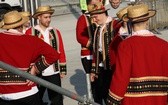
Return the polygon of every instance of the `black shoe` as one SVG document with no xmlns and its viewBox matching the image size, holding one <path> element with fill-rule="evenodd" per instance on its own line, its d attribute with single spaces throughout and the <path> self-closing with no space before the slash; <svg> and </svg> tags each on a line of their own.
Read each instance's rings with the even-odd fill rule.
<svg viewBox="0 0 168 105">
<path fill-rule="evenodd" d="M 48 102 L 43 102 L 42 105 L 48 105 Z"/>
</svg>

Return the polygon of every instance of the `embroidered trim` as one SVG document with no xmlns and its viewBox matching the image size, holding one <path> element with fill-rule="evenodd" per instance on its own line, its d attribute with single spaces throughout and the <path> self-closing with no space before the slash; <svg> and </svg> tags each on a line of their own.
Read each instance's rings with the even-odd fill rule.
<svg viewBox="0 0 168 105">
<path fill-rule="evenodd" d="M 127 93 L 123 96 L 128 97 L 140 97 L 153 96 L 167 96 L 167 92 L 162 92 L 158 91 L 160 92 L 150 92 L 136 93 Z"/>
<path fill-rule="evenodd" d="M 136 82 L 149 81 L 153 80 L 157 81 L 161 80 L 168 81 L 168 77 L 162 76 L 146 76 L 146 77 L 132 78 L 130 78 L 130 82 Z"/>
<path fill-rule="evenodd" d="M 123 97 L 121 97 L 115 94 L 109 90 L 109 95 L 115 99 L 115 100 L 119 101 L 123 99 Z"/>
<path fill-rule="evenodd" d="M 26 79 L 21 77 L 18 75 L 17 75 L 5 70 L 0 70 L 0 83 L 25 83 L 26 81 Z"/>
<path fill-rule="evenodd" d="M 59 52 L 59 39 L 57 34 L 58 34 L 53 28 L 52 30 L 51 28 L 50 33 L 52 37 L 52 39 L 50 39 L 51 44 L 54 49 Z M 58 64 L 59 66 L 58 62 L 58 61 L 54 63 L 54 69 L 55 73 L 57 71 L 59 71 Z"/>
<path fill-rule="evenodd" d="M 66 64 L 60 64 L 60 72 L 64 73 L 68 72 L 66 70 Z"/>
<path fill-rule="evenodd" d="M 108 105 L 120 105 L 120 101 L 117 101 L 113 98 L 109 96 L 108 95 L 107 100 Z"/>
<path fill-rule="evenodd" d="M 49 65 L 45 60 L 43 57 L 42 59 L 35 63 L 35 67 L 41 72 L 46 69 Z"/>
<path fill-rule="evenodd" d="M 119 105 L 120 104 L 122 99 L 124 98 L 119 96 L 118 96 L 113 93 L 109 90 L 109 94 L 107 98 L 107 103 L 110 105 Z"/>
<path fill-rule="evenodd" d="M 127 88 L 127 92 L 125 96 L 131 96 L 136 97 L 149 96 L 164 95 L 167 93 L 168 89 L 168 77 L 164 77 L 154 76 L 150 77 L 150 76 L 148 77 L 132 78 L 130 80 L 129 86 Z"/>
</svg>

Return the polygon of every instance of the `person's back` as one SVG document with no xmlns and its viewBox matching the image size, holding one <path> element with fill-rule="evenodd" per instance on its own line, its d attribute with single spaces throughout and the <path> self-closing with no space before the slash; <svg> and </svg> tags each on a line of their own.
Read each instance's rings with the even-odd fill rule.
<svg viewBox="0 0 168 105">
<path fill-rule="evenodd" d="M 4 19 L 2 21 L 3 24 L 0 25 L 0 28 L 5 29 L 8 31 L 1 32 L 0 35 L 0 59 L 1 61 L 13 66 L 25 72 L 27 72 L 33 75 L 36 75 L 40 73 L 50 65 L 55 62 L 59 59 L 59 55 L 57 51 L 55 51 L 52 47 L 41 40 L 35 37 L 29 36 L 27 36 L 22 33 L 23 31 L 23 24 L 27 22 L 29 17 L 25 17 L 18 13 L 18 11 L 12 11 L 10 12 L 9 12 L 4 15 Z M 35 83 L 20 76 L 3 69 L 0 69 L 0 105 L 41 105 L 36 84 Z"/>
<path fill-rule="evenodd" d="M 1 55 L 0 57 L 1 61 L 5 61 L 5 62 L 13 65 L 17 67 L 28 68 L 30 65 L 30 63 L 34 63 L 37 59 L 32 59 L 32 56 L 37 56 L 38 52 L 42 51 L 43 49 L 40 47 L 48 47 L 48 45 L 46 44 L 42 44 L 44 43 L 40 40 L 38 38 L 27 35 L 23 35 L 17 36 L 19 35 L 14 35 L 3 32 L 4 33 L 0 33 L 0 51 Z M 26 64 L 25 62 L 26 60 L 27 62 Z M 41 48 L 38 50 L 36 49 Z M 44 53 L 46 52 L 44 51 L 43 51 Z M 50 50 L 52 49 L 47 49 Z M 24 62 L 22 62 L 23 60 Z"/>
<path fill-rule="evenodd" d="M 127 39 L 129 40 L 124 40 L 125 48 L 130 47 L 132 51 L 130 52 L 133 52 L 132 59 L 134 61 L 131 67 L 132 69 L 132 74 L 131 76 L 135 78 L 135 77 L 150 76 L 168 76 L 168 74 L 167 70 L 164 70 L 165 67 L 164 60 L 165 62 L 168 55 L 168 42 L 165 41 L 161 39 L 156 36 L 148 36 L 144 37 L 140 36 L 133 36 L 129 38 Z M 139 73 L 140 72 L 142 73 Z"/>
<path fill-rule="evenodd" d="M 138 4 L 140 5 L 135 5 L 129 8 L 127 12 L 127 16 L 122 19 L 126 21 L 131 21 L 130 23 L 128 22 L 128 29 L 131 34 L 132 35 L 125 40 L 124 40 L 120 43 L 117 51 L 116 64 L 116 69 L 114 73 L 109 91 L 109 96 L 107 100 L 108 104 L 109 105 L 113 105 L 114 103 L 117 105 L 167 105 L 168 76 L 168 71 L 167 73 L 168 65 L 168 43 L 165 41 L 159 38 L 147 29 L 148 22 L 149 18 L 153 17 L 157 11 L 153 10 L 149 10 L 148 6 L 145 4 Z"/>
<path fill-rule="evenodd" d="M 168 43 L 165 41 L 155 36 L 133 36 L 125 40 L 120 44 L 119 49 L 121 51 L 123 51 L 122 55 L 120 54 L 121 57 L 126 56 L 119 61 L 122 63 L 127 62 L 126 66 L 121 66 L 124 68 L 124 72 L 118 69 L 116 69 L 116 74 L 124 74 L 123 78 L 130 80 L 128 81 L 122 81 L 122 86 L 115 87 L 113 83 L 113 87 L 110 89 L 119 88 L 121 89 L 119 93 L 117 94 L 122 94 L 125 85 L 128 84 L 126 92 L 124 96 L 124 98 L 121 105 L 145 105 L 146 103 L 149 105 L 166 105 L 167 103 L 167 90 L 168 72 L 167 73 L 168 65 Z M 120 81 L 121 83 L 120 79 L 116 80 L 116 78 L 113 78 L 113 81 L 119 82 Z M 131 61 L 130 59 L 126 58 L 131 58 Z"/>
<path fill-rule="evenodd" d="M 46 59 L 49 64 L 57 59 L 58 59 L 59 56 L 54 56 L 57 55 L 57 52 L 56 52 L 48 45 L 39 39 L 35 37 L 24 35 L 20 35 L 20 36 L 12 34 L 7 33 L 3 32 L 5 33 L 0 33 L 0 54 L 0 60 L 11 65 L 24 71 L 27 71 L 31 64 L 35 63 L 38 59 L 39 60 L 40 55 L 44 54 L 47 59 Z M 27 86 L 26 82 L 24 81 L 16 80 L 15 82 L 13 79 L 9 79 L 11 80 L 7 82 L 1 80 L 1 83 L 4 82 L 1 86 L 0 84 L 0 89 L 1 93 L 9 93 L 22 91 L 33 88 L 31 87 L 33 86 Z M 9 86 L 10 83 L 13 83 L 13 85 Z M 53 52 L 49 54 L 48 51 Z M 18 86 L 16 88 L 16 85 L 20 85 Z M 4 85 L 7 84 L 9 85 Z M 47 49 L 47 53 L 46 51 Z"/>
</svg>

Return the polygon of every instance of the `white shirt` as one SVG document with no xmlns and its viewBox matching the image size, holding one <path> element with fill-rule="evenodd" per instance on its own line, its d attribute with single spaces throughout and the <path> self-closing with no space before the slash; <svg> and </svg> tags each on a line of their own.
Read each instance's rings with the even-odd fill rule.
<svg viewBox="0 0 168 105">
<path fill-rule="evenodd" d="M 99 49 L 98 49 L 101 53 L 102 51 L 102 33 L 104 28 L 105 28 L 106 24 L 108 24 L 111 20 L 112 21 L 113 18 L 109 16 L 108 17 L 105 23 L 107 23 L 105 24 L 102 26 L 101 25 L 100 32 L 99 45 Z"/>
<path fill-rule="evenodd" d="M 106 5 L 106 8 L 111 10 L 108 10 L 108 15 L 116 18 L 117 17 L 116 14 L 118 11 L 125 7 L 126 7 L 129 2 L 122 2 L 117 9 L 112 8 L 110 4 Z"/>
</svg>

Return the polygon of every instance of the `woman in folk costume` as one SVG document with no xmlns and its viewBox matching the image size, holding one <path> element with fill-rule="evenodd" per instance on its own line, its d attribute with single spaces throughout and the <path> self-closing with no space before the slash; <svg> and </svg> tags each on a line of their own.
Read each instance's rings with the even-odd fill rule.
<svg viewBox="0 0 168 105">
<path fill-rule="evenodd" d="M 112 79 L 109 91 L 109 96 L 107 100 L 108 105 L 167 105 L 168 93 L 167 94 L 168 88 L 168 52 L 168 42 L 159 38 L 147 29 L 148 25 L 148 20 L 155 15 L 156 11 L 154 10 L 149 10 L 148 6 L 144 4 L 139 4 L 141 5 L 135 5 L 127 9 L 127 16 L 123 18 L 123 20 L 128 22 L 130 30 L 134 29 L 133 30 L 132 36 L 122 41 L 119 45 L 117 53 L 116 62 L 116 69 L 112 78 Z"/>
<path fill-rule="evenodd" d="M 66 56 L 65 54 L 63 42 L 61 34 L 59 30 L 55 28 L 50 26 L 51 21 L 51 17 L 54 12 L 54 8 L 53 10 L 50 6 L 41 6 L 39 7 L 38 7 L 34 15 L 33 16 L 34 18 L 39 20 L 39 24 L 34 27 L 32 27 L 26 31 L 26 34 L 37 36 L 39 38 L 43 40 L 50 45 L 57 51 L 60 53 L 60 57 L 58 61 L 59 62 L 55 62 L 53 65 L 49 66 L 47 69 L 46 68 L 42 74 L 42 78 L 48 81 L 61 87 L 61 78 L 65 77 L 66 73 L 67 73 L 66 64 Z M 62 95 L 49 89 L 47 89 L 48 91 L 49 100 L 51 101 L 51 105 L 63 105 L 63 99 Z M 43 98 L 44 93 L 46 89 L 46 88 L 41 86 L 39 87 L 41 99 Z"/>
</svg>

